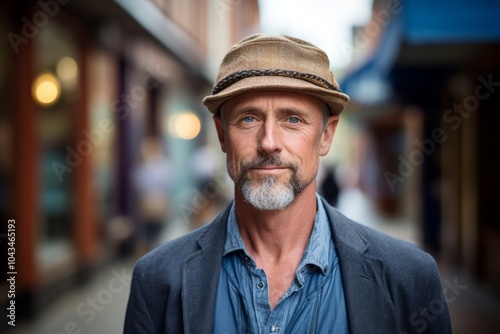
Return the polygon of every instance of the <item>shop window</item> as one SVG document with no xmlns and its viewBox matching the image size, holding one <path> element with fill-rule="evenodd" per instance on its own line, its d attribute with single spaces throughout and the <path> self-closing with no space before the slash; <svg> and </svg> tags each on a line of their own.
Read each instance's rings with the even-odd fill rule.
<svg viewBox="0 0 500 334">
<path fill-rule="evenodd" d="M 75 123 L 79 93 L 80 60 L 77 39 L 70 29 L 59 25 L 57 21 L 53 20 L 40 30 L 35 40 L 36 44 L 35 55 L 35 68 L 36 72 L 31 89 L 32 97 L 37 106 L 39 147 L 40 156 L 39 177 L 40 220 L 37 259 L 39 268 L 48 275 L 47 279 L 58 277 L 75 263 L 74 222 L 74 208 L 78 201 L 74 196 L 73 181 L 74 175 L 72 171 L 79 166 L 79 158 L 72 149 L 74 137 Z"/>
</svg>

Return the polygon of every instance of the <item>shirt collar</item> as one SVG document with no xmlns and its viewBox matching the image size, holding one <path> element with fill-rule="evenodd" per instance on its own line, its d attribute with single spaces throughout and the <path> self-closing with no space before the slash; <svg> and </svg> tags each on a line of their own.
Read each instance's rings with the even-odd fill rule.
<svg viewBox="0 0 500 334">
<path fill-rule="evenodd" d="M 301 261 L 297 269 L 298 274 L 306 265 L 312 265 L 317 266 L 325 275 L 328 269 L 330 244 L 332 241 L 330 228 L 328 218 L 319 195 L 316 193 L 317 207 L 317 211 L 312 232 Z M 223 256 L 235 251 L 240 250 L 244 252 L 247 257 L 251 258 L 245 247 L 239 232 L 235 211 L 235 206 L 233 201 L 228 218 L 227 233 Z"/>
<path fill-rule="evenodd" d="M 227 231 L 223 257 L 234 251 L 243 250 L 246 254 L 246 250 L 240 234 L 235 213 L 235 205 L 233 200 L 230 210 L 228 218 Z"/>
</svg>

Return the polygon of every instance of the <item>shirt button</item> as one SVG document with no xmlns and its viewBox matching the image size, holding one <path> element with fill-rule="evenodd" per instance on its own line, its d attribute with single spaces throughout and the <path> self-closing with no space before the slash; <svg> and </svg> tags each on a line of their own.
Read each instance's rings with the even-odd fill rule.
<svg viewBox="0 0 500 334">
<path fill-rule="evenodd" d="M 257 288 L 260 290 L 264 288 L 264 283 L 261 281 L 257 283 Z"/>
<path fill-rule="evenodd" d="M 272 325 L 271 328 L 270 332 L 273 333 L 275 333 L 278 329 L 279 328 L 275 325 Z"/>
</svg>

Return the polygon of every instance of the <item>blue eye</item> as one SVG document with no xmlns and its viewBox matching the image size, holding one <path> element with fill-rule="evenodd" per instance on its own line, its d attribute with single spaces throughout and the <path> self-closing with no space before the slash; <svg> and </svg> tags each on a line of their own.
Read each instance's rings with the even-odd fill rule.
<svg viewBox="0 0 500 334">
<path fill-rule="evenodd" d="M 250 123 L 254 121 L 255 119 L 255 118 L 251 116 L 247 116 L 243 118 L 243 122 L 248 123 Z"/>
<path fill-rule="evenodd" d="M 300 122 L 300 119 L 297 117 L 291 117 L 287 120 L 291 123 L 294 123 L 295 124 Z"/>
</svg>

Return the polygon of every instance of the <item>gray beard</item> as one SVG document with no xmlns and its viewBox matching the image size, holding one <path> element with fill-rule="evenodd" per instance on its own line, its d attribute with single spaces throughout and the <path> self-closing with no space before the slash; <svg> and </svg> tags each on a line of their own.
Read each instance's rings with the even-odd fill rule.
<svg viewBox="0 0 500 334">
<path fill-rule="evenodd" d="M 256 208 L 262 210 L 282 210 L 291 204 L 295 200 L 296 195 L 292 188 L 288 185 L 284 186 L 280 186 L 276 185 L 276 178 L 273 176 L 266 176 L 257 184 L 252 185 L 252 181 L 246 180 L 241 187 L 241 192 L 246 201 L 247 201 Z"/>
<path fill-rule="evenodd" d="M 281 166 L 285 165 L 278 158 L 272 157 L 266 157 L 257 159 L 251 162 L 243 163 L 240 174 L 238 178 L 238 183 L 240 186 L 240 190 L 245 200 L 258 209 L 272 211 L 277 210 L 281 210 L 289 206 L 310 182 L 306 184 L 301 184 L 297 175 L 297 166 L 291 164 L 286 166 L 292 169 L 292 176 L 289 183 L 281 185 L 277 183 L 276 177 L 272 176 L 265 176 L 256 181 L 250 180 L 247 176 L 248 170 L 255 166 L 270 166 L 272 165 Z"/>
</svg>

